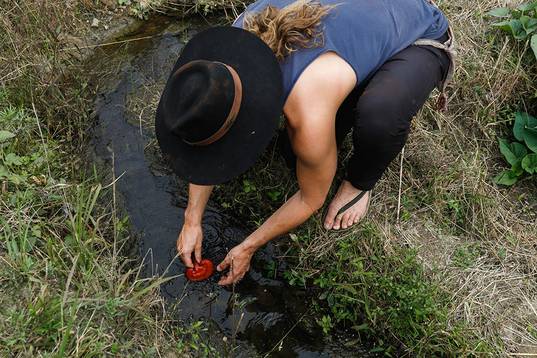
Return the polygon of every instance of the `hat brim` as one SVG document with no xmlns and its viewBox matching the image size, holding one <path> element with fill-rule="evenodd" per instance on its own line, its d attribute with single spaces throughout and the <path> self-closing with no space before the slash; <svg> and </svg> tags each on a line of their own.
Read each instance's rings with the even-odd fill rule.
<svg viewBox="0 0 537 358">
<path fill-rule="evenodd" d="M 185 46 L 171 73 L 173 74 L 179 67 L 193 60 L 219 61 L 233 67 L 242 81 L 243 95 L 240 110 L 234 123 L 227 133 L 219 140 L 207 146 L 193 146 L 186 143 L 165 126 L 160 101 L 156 114 L 155 127 L 157 139 L 162 151 L 171 157 L 173 168 L 177 175 L 191 183 L 202 185 L 215 185 L 224 183 L 240 175 L 254 164 L 274 136 L 283 107 L 283 88 L 281 71 L 277 60 L 271 49 L 255 35 L 243 29 L 232 27 L 215 27 L 196 34 Z M 166 91 L 165 87 L 163 97 Z"/>
</svg>

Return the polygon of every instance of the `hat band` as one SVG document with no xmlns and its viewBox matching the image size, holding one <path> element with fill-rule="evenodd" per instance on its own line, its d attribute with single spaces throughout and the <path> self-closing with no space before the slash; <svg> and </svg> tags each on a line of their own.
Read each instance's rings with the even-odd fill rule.
<svg viewBox="0 0 537 358">
<path fill-rule="evenodd" d="M 234 84 L 234 96 L 233 103 L 231 107 L 228 115 L 222 126 L 213 134 L 209 137 L 203 140 L 195 142 L 190 142 L 183 139 L 184 142 L 190 145 L 197 146 L 206 146 L 211 144 L 217 141 L 223 137 L 229 130 L 234 123 L 238 115 L 241 106 L 242 98 L 242 83 L 238 74 L 235 69 L 228 65 L 222 62 L 214 61 L 214 63 L 218 63 L 224 65 L 229 71 L 232 76 Z M 190 64 L 186 64 L 186 66 Z"/>
</svg>

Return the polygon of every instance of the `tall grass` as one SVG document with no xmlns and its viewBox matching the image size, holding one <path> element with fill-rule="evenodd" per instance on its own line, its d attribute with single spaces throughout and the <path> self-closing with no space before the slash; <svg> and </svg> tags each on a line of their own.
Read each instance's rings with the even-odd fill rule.
<svg viewBox="0 0 537 358">
<path fill-rule="evenodd" d="M 458 66 L 451 93 L 450 109 L 446 114 L 437 113 L 428 103 L 414 120 L 412 132 L 403 155 L 395 161 L 375 190 L 370 213 L 359 228 L 343 233 L 326 233 L 320 224 L 322 213 L 291 235 L 287 258 L 294 257 L 295 267 L 288 270 L 286 276 L 292 284 L 323 287 L 325 315 L 318 323 L 327 331 L 343 324 L 357 329 L 359 334 L 377 337 L 382 331 L 388 339 L 378 343 L 384 351 L 423 355 L 440 354 L 478 355 L 537 354 L 537 302 L 537 251 L 535 245 L 537 234 L 537 188 L 534 180 L 525 180 L 513 188 L 497 187 L 492 180 L 505 166 L 498 149 L 498 138 L 509 134 L 515 109 L 537 114 L 537 67 L 530 49 L 492 28 L 485 13 L 496 6 L 517 6 L 522 1 L 481 0 L 473 1 L 438 1 L 454 27 L 458 45 Z M 264 219 L 295 189 L 292 176 L 282 173 L 284 167 L 276 152 L 272 150 L 254 170 L 216 192 L 222 205 L 233 213 L 240 213 L 254 227 Z M 393 311 L 396 304 L 405 305 L 404 310 Z M 239 10 L 243 2 L 233 1 Z M 347 152 L 340 156 L 344 163 Z"/>
<path fill-rule="evenodd" d="M 537 271 L 536 182 L 527 180 L 510 189 L 498 188 L 491 180 L 503 167 L 496 140 L 507 133 L 515 108 L 536 114 L 537 70 L 534 62 L 529 62 L 530 51 L 508 37 L 490 29 L 486 11 L 512 2 L 497 0 L 461 1 L 440 1 L 455 29 L 459 44 L 459 64 L 453 86 L 449 113 L 439 114 L 427 105 L 418 115 L 403 156 L 395 161 L 375 190 L 370 213 L 360 227 L 344 233 L 326 233 L 319 224 L 322 213 L 291 235 L 286 258 L 294 263 L 283 275 L 293 284 L 317 287 L 319 324 L 328 333 L 342 326 L 353 329 L 360 338 L 377 339 L 377 349 L 389 354 L 430 355 L 529 355 L 537 353 Z M 127 222 L 114 216 L 115 208 L 102 204 L 99 197 L 112 195 L 113 186 L 102 188 L 96 178 L 80 179 L 79 161 L 69 154 L 83 145 L 88 121 L 84 111 L 90 94 L 76 60 L 62 53 L 62 34 L 84 32 L 84 14 L 96 5 L 80 1 L 60 9 L 57 4 L 26 1 L 15 3 L 2 1 L 0 23 L 2 124 L 17 136 L 2 143 L 0 175 L 1 190 L 0 291 L 0 344 L 3 351 L 27 356 L 49 352 L 76 355 L 104 352 L 131 355 L 184 351 L 189 337 L 196 337 L 199 330 L 170 325 L 151 283 L 140 280 L 134 267 L 124 257 L 121 248 L 128 241 Z M 247 219 L 254 228 L 295 189 L 292 176 L 288 174 L 274 149 L 256 169 L 216 192 L 222 208 Z M 150 11 L 190 14 L 218 11 L 231 18 L 245 7 L 242 1 L 133 1 L 135 13 L 143 17 Z M 210 350 L 194 339 L 193 346 L 206 353 Z"/>
<path fill-rule="evenodd" d="M 77 2 L 29 1 L 0 1 L 0 146 L 0 356 L 159 356 L 168 354 L 186 356 L 211 354 L 212 350 L 200 338 L 205 329 L 200 323 L 186 325 L 170 317 L 158 292 L 160 278 L 142 279 L 139 275 L 138 262 L 128 258 L 128 250 L 133 241 L 128 232 L 128 220 L 115 205 L 113 183 L 101 183 L 104 175 L 95 174 L 83 162 L 88 129 L 91 124 L 88 110 L 93 94 L 78 58 L 69 56 L 61 49 L 70 45 L 66 38 L 86 35 L 89 30 L 87 21 L 100 6 L 84 1 Z"/>
</svg>

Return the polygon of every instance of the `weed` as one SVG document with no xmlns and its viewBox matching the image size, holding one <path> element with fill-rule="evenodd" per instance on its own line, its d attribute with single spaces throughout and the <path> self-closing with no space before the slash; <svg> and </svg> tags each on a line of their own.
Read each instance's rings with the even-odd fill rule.
<svg viewBox="0 0 537 358">
<path fill-rule="evenodd" d="M 537 60 L 537 33 L 535 33 L 537 30 L 537 2 L 536 0 L 524 3 L 513 9 L 504 7 L 500 8 L 496 8 L 488 12 L 488 15 L 499 18 L 506 18 L 506 20 L 492 24 L 493 26 L 501 29 L 511 34 L 516 39 L 521 41 L 528 40 Z"/>
<path fill-rule="evenodd" d="M 496 183 L 508 186 L 514 185 L 525 173 L 531 175 L 537 174 L 537 119 L 527 113 L 517 112 L 515 118 L 513 129 L 513 133 L 517 141 L 511 143 L 505 139 L 499 139 L 500 150 L 507 162 L 511 165 L 511 169 L 501 172 L 494 180 Z"/>
<path fill-rule="evenodd" d="M 326 303 L 324 307 L 330 312 L 330 316 L 323 316 L 319 323 L 327 333 L 333 327 L 347 326 L 358 334 L 369 338 L 383 331 L 386 335 L 397 334 L 398 342 L 419 356 L 429 356 L 445 352 L 467 352 L 478 340 L 460 328 L 448 328 L 448 312 L 450 303 L 437 286 L 427 278 L 421 266 L 417 261 L 415 251 L 405 248 L 396 248 L 394 252 L 389 253 L 385 251 L 381 244 L 379 231 L 374 225 L 366 224 L 359 231 L 347 236 L 337 244 L 334 252 L 331 256 L 331 264 L 325 267 L 313 281 L 322 291 L 319 298 Z M 380 346 L 385 353 L 393 354 L 401 348 L 385 340 Z"/>
<path fill-rule="evenodd" d="M 61 49 L 67 44 L 59 40 L 70 34 L 80 35 L 87 30 L 84 17 L 92 16 L 87 7 L 97 6 L 84 1 L 70 2 L 0 1 L 0 136 L 0 308 L 0 356 L 135 356 L 160 355 L 172 351 L 175 355 L 190 356 L 207 349 L 198 332 L 201 328 L 172 320 L 162 308 L 163 304 L 158 294 L 159 278 L 143 280 L 138 277 L 138 267 L 126 254 L 126 248 L 133 239 L 128 234 L 127 218 L 117 217 L 113 201 L 105 199 L 113 194 L 114 186 L 102 188 L 98 177 L 86 172 L 81 164 L 91 122 L 87 110 L 92 91 L 77 59 L 66 55 Z"/>
<path fill-rule="evenodd" d="M 477 259 L 482 255 L 480 248 L 476 245 L 469 245 L 463 246 L 458 247 L 453 254 L 452 260 L 455 266 L 462 268 L 466 268 L 470 267 L 475 264 Z"/>
</svg>

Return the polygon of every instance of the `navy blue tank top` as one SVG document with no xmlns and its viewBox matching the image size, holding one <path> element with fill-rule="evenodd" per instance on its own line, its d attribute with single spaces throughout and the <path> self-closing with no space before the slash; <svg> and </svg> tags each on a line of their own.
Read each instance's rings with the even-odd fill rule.
<svg viewBox="0 0 537 358">
<path fill-rule="evenodd" d="M 431 39 L 439 39 L 448 29 L 448 20 L 440 10 L 426 0 L 320 0 L 321 5 L 336 5 L 323 19 L 321 24 L 324 37 L 324 42 L 321 47 L 309 48 L 301 48 L 287 56 L 280 64 L 283 76 L 284 94 L 285 100 L 301 74 L 310 63 L 323 53 L 331 51 L 336 53 L 348 63 L 354 69 L 359 83 L 365 80 L 371 75 L 391 57 L 417 40 L 422 38 Z M 236 20 L 233 26 L 243 27 L 243 18 L 245 14 L 259 12 L 270 5 L 278 8 L 282 8 L 294 2 L 294 0 L 258 0 L 249 6 Z"/>
</svg>

